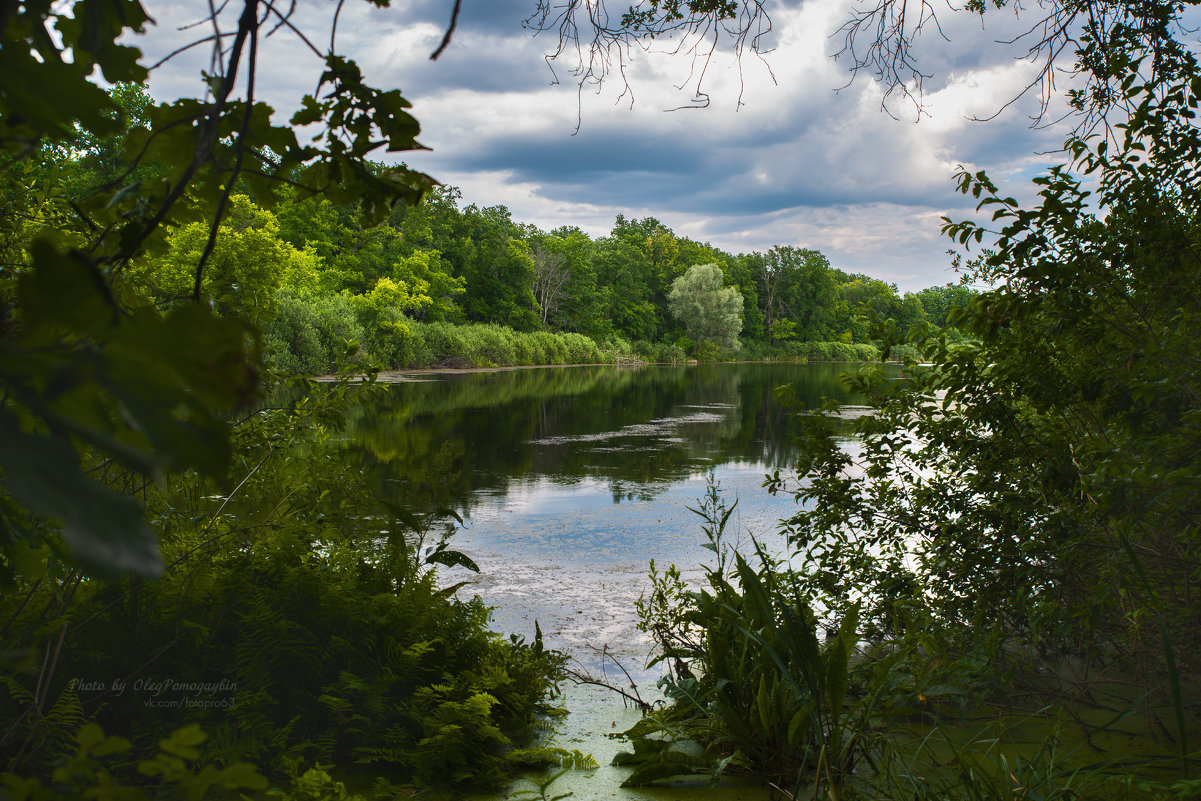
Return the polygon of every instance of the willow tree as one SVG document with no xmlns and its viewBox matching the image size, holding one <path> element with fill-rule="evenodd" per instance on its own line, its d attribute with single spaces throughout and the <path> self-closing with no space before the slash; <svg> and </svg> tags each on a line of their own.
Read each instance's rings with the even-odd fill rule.
<svg viewBox="0 0 1201 801">
<path fill-rule="evenodd" d="M 690 267 L 685 274 L 674 280 L 668 299 L 670 312 L 686 326 L 689 336 L 699 349 L 710 343 L 723 353 L 737 351 L 741 344 L 738 338 L 742 325 L 743 300 L 736 287 L 723 287 L 723 273 L 715 263 Z"/>
</svg>

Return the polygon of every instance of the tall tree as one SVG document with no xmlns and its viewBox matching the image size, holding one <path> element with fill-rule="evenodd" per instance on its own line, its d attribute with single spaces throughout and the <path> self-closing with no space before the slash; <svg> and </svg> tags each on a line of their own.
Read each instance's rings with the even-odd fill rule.
<svg viewBox="0 0 1201 801">
<path fill-rule="evenodd" d="M 598 241 L 595 263 L 599 284 L 605 288 L 607 316 L 616 330 L 624 336 L 638 340 L 651 340 L 656 338 L 662 329 L 662 322 L 657 313 L 649 278 L 651 266 L 643 250 L 636 244 L 627 239 L 608 236 Z"/>
<path fill-rule="evenodd" d="M 948 316 L 953 308 L 967 309 L 973 299 L 977 293 L 964 284 L 948 284 L 941 286 L 927 288 L 915 293 L 917 300 L 921 303 L 927 318 L 933 324 L 941 327 L 948 325 Z"/>
<path fill-rule="evenodd" d="M 463 218 L 469 232 L 469 240 L 464 246 L 460 277 L 465 278 L 466 292 L 463 298 L 463 306 L 469 318 L 480 322 L 497 322 L 522 331 L 535 330 L 538 326 L 537 304 L 532 288 L 534 281 L 534 263 L 523 229 L 512 221 L 510 212 L 505 206 L 494 206 L 481 209 L 472 205 L 463 210 Z"/>
<path fill-rule="evenodd" d="M 277 305 L 276 292 L 283 286 L 314 286 L 320 281 L 320 258 L 313 249 L 298 250 L 279 237 L 279 224 L 274 214 L 255 205 L 245 195 L 233 195 L 228 212 L 220 227 L 211 258 L 211 267 L 205 271 L 201 297 L 221 315 L 241 317 L 261 325 L 274 315 Z M 195 222 L 178 228 L 169 235 L 165 253 L 158 257 L 144 260 L 131 269 L 130 276 L 155 302 L 168 306 L 190 301 L 193 289 L 193 266 L 208 241 L 209 229 L 207 223 Z"/>
<path fill-rule="evenodd" d="M 335 38 L 304 35 L 291 11 L 262 0 L 246 0 L 234 6 L 209 6 L 209 23 L 191 44 L 212 48 L 212 66 L 194 97 L 154 106 L 127 135 L 123 151 L 129 158 L 91 195 L 64 209 L 72 225 L 41 229 L 0 283 L 0 467 L 5 473 L 5 521 L 0 533 L 1 573 L 13 573 L 17 543 L 42 544 L 90 573 L 154 575 L 160 568 L 155 536 L 134 499 L 94 480 L 97 475 L 151 476 L 192 467 L 215 477 L 224 473 L 229 455 L 227 414 L 254 397 L 259 370 L 250 327 L 235 317 L 216 318 L 198 301 L 161 315 L 138 298 L 123 275 L 131 262 L 164 247 L 166 229 L 205 218 L 208 232 L 190 269 L 190 298 L 201 300 L 223 222 L 237 187 L 268 203 L 286 183 L 348 203 L 355 201 L 366 223 L 381 221 L 396 202 L 414 202 L 430 184 L 428 177 L 400 166 L 378 175 L 367 161 L 372 152 L 415 150 L 419 129 L 399 91 L 382 91 L 367 84 L 354 62 L 332 51 L 317 54 L 322 64 L 314 92 L 300 99 L 300 111 L 282 125 L 256 94 L 259 45 L 271 31 L 300 31 L 304 43 Z M 112 99 L 95 81 L 144 85 L 149 72 L 130 34 L 142 31 L 151 17 L 139 1 L 8 4 L 0 18 L 0 138 L 6 172 L 18 171 L 43 153 L 88 138 L 97 143 L 123 131 L 123 121 L 111 113 Z M 291 126 L 318 125 L 317 138 L 301 146 Z M 153 180 L 137 181 L 139 165 L 162 167 Z M 97 463 L 111 466 L 100 473 L 90 471 Z"/>
<path fill-rule="evenodd" d="M 803 341 L 817 341 L 829 339 L 828 313 L 834 300 L 835 286 L 827 258 L 818 251 L 778 245 L 762 256 L 756 255 L 754 262 L 765 331 L 770 342 L 795 336 Z"/>
<path fill-rule="evenodd" d="M 533 290 L 540 312 L 541 324 L 544 329 L 551 314 L 558 311 L 559 306 L 564 297 L 564 289 L 572 275 L 564 254 L 535 243 L 531 251 L 533 267 Z"/>
<path fill-rule="evenodd" d="M 742 345 L 737 338 L 742 326 L 742 299 L 736 288 L 723 286 L 723 274 L 716 264 L 694 265 L 682 276 L 674 280 L 668 300 L 672 314 L 685 324 L 690 338 L 698 345 L 713 344 L 722 352 L 736 352 Z"/>
<path fill-rule="evenodd" d="M 544 324 L 556 329 L 582 333 L 594 337 L 603 337 L 611 330 L 602 308 L 602 299 L 593 262 L 596 248 L 591 239 L 577 227 L 564 226 L 548 234 L 537 234 L 531 239 L 536 260 L 539 253 L 561 261 L 564 277 L 556 298 L 549 309 L 543 304 Z"/>
</svg>

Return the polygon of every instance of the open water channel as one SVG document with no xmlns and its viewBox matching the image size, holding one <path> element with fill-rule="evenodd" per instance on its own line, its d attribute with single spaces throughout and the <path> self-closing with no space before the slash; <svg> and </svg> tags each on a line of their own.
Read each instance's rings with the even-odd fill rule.
<svg viewBox="0 0 1201 801">
<path fill-rule="evenodd" d="M 828 398 L 845 405 L 861 404 L 838 380 L 847 365 L 742 363 L 721 365 L 547 368 L 477 372 L 384 374 L 380 380 L 395 382 L 351 428 L 348 448 L 356 450 L 384 493 L 409 506 L 453 509 L 464 519 L 451 544 L 479 564 L 478 576 L 460 568 L 440 568 L 442 582 L 473 581 L 459 592 L 478 594 L 493 610 L 494 629 L 532 638 L 537 620 L 548 646 L 571 653 L 576 670 L 628 685 L 609 657 L 620 660 L 646 698 L 654 697 L 658 669 L 646 670 L 650 641 L 638 630 L 634 603 L 646 588 L 649 560 L 663 567 L 674 563 L 693 579 L 714 555 L 703 548 L 697 507 L 712 477 L 729 503 L 738 502 L 726 536 L 749 552 L 752 537 L 779 553 L 785 548 L 777 527 L 796 507 L 790 494 L 770 495 L 762 486 L 766 474 L 793 468 L 795 426 L 791 410 L 777 399 L 775 388 L 790 383 L 801 402 L 815 407 Z M 617 789 L 627 771 L 607 765 L 622 744 L 603 736 L 632 726 L 639 714 L 609 690 L 566 683 L 564 705 L 572 710 L 557 736 L 557 744 L 593 754 L 603 767 L 593 772 L 568 774 L 554 785 L 552 795 L 572 791 L 574 798 L 676 798 L 679 789 Z M 714 788 L 697 787 L 687 795 L 699 801 L 767 798 L 760 788 L 735 784 Z"/>
</svg>

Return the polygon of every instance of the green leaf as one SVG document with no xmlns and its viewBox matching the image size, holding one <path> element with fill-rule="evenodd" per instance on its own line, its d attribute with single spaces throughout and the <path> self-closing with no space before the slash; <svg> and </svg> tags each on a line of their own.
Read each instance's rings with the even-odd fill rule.
<svg viewBox="0 0 1201 801">
<path fill-rule="evenodd" d="M 268 780 L 259 773 L 255 765 L 248 763 L 236 763 L 223 769 L 216 775 L 214 783 L 226 789 L 235 789 L 266 790 L 268 786 Z"/>
<path fill-rule="evenodd" d="M 163 567 L 157 546 L 157 537 L 144 520 L 141 507 L 135 501 L 88 478 L 82 473 L 74 447 L 62 438 L 22 432 L 14 414 L 0 410 L 0 466 L 5 474 L 8 490 L 13 498 L 40 517 L 61 522 L 64 539 L 79 565 L 92 575 L 113 578 L 129 572 L 146 577 L 157 576 Z"/>
<path fill-rule="evenodd" d="M 160 740 L 159 747 L 163 753 L 173 755 L 188 760 L 198 759 L 200 754 L 197 747 L 206 740 L 207 736 L 198 724 L 191 724 L 175 730 L 169 737 Z"/>
<path fill-rule="evenodd" d="M 858 620 L 858 604 L 854 604 L 848 611 L 842 621 L 837 635 L 827 651 L 826 658 L 826 686 L 828 706 L 830 711 L 830 725 L 836 728 L 839 724 L 848 684 L 849 655 L 854 645 Z"/>
<path fill-rule="evenodd" d="M 425 558 L 426 564 L 439 564 L 447 566 L 462 566 L 474 572 L 478 573 L 479 569 L 475 562 L 463 553 L 446 549 L 444 544 Z"/>
<path fill-rule="evenodd" d="M 74 333 L 100 334 L 117 322 L 117 307 L 107 283 L 93 264 L 77 253 L 61 253 L 47 238 L 36 239 L 31 247 L 34 269 L 20 278 L 19 289 L 22 312 L 26 326 L 35 330 L 46 325 L 59 326 Z"/>
<path fill-rule="evenodd" d="M 671 752 L 663 761 L 644 765 L 637 768 L 632 773 L 620 786 L 625 787 L 635 787 L 644 786 L 656 781 L 682 775 L 690 775 L 707 771 L 697 770 L 704 764 L 702 760 L 677 752 Z"/>
</svg>

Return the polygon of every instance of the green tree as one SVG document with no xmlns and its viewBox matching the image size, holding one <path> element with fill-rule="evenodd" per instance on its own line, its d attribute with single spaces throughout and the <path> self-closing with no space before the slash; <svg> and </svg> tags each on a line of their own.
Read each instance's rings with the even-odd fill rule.
<svg viewBox="0 0 1201 801">
<path fill-rule="evenodd" d="M 156 163 L 137 162 L 125 153 L 126 140 L 131 130 L 148 126 L 154 103 L 145 86 L 135 82 L 117 83 L 107 90 L 112 104 L 101 112 L 115 123 L 113 132 L 103 136 L 78 126 L 74 136 L 63 142 L 45 147 L 42 156 L 43 164 L 56 164 L 62 170 L 59 178 L 67 195 L 74 200 L 85 200 L 97 192 L 117 186 L 161 178 L 165 172 L 163 165 Z"/>
<path fill-rule="evenodd" d="M 922 305 L 928 320 L 934 325 L 942 327 L 947 325 L 952 308 L 967 309 L 977 292 L 962 284 L 953 284 L 949 283 L 943 286 L 926 288 L 915 294 L 918 300 Z"/>
<path fill-rule="evenodd" d="M 313 250 L 297 250 L 279 237 L 279 224 L 272 213 L 255 205 L 244 194 L 230 197 L 229 209 L 218 231 L 210 256 L 211 266 L 204 274 L 201 296 L 222 316 L 233 315 L 261 324 L 273 317 L 277 306 L 276 292 L 285 287 L 297 294 L 312 293 L 318 286 L 321 261 Z M 166 251 L 159 257 L 147 260 L 132 270 L 130 276 L 155 302 L 169 304 L 190 301 L 193 289 L 193 267 L 207 244 L 210 230 L 206 223 L 193 222 L 174 230 L 168 237 Z"/>
<path fill-rule="evenodd" d="M 1181 688 L 1199 672 L 1201 609 L 1192 598 L 1193 577 L 1201 566 L 1201 456 L 1201 369 L 1194 343 L 1201 310 L 1193 285 L 1201 267 L 1200 131 L 1193 121 L 1199 104 L 1196 63 L 1189 56 L 1180 65 L 1187 78 L 1141 82 L 1130 72 L 1125 91 L 1137 104 L 1115 148 L 1097 138 L 1073 137 L 1066 143 L 1073 160 L 1035 179 L 1040 200 L 1027 207 L 1005 194 L 982 172 L 961 174 L 960 188 L 992 216 L 992 225 L 947 221 L 945 231 L 962 243 L 996 240 L 968 277 L 994 286 L 949 315 L 949 324 L 971 335 L 967 340 L 944 331 L 916 335 L 922 358 L 909 363 L 900 382 L 864 372 L 858 383 L 877 397 L 878 413 L 849 426 L 864 443 L 854 458 L 835 443 L 848 432 L 845 423 L 814 418 L 802 469 L 804 508 L 788 524 L 792 541 L 811 558 L 803 579 L 832 608 L 866 599 L 874 630 L 924 636 L 934 628 L 948 649 L 987 649 L 991 665 L 1075 654 L 1121 681 L 1133 680 L 1172 709 L 1174 738 L 1183 761 L 1198 723 L 1184 704 Z M 1015 642 L 1037 649 L 1005 652 Z"/>
<path fill-rule="evenodd" d="M 653 300 L 653 294 L 649 281 L 651 266 L 642 248 L 627 239 L 607 237 L 596 242 L 597 252 L 595 261 L 598 283 L 604 288 L 607 310 L 607 318 L 618 333 L 635 340 L 651 340 L 656 338 L 662 329 Z"/>
<path fill-rule="evenodd" d="M 325 292 L 347 291 L 357 294 L 365 293 L 382 277 L 391 276 L 393 266 L 406 250 L 400 233 L 386 221 L 367 228 L 362 225 L 357 209 L 352 205 L 335 204 L 325 197 L 299 197 L 296 192 L 290 192 L 275 208 L 281 237 L 296 248 L 313 250 L 321 259 L 321 286 Z"/>
<path fill-rule="evenodd" d="M 711 343 L 724 352 L 736 352 L 741 346 L 738 336 L 742 326 L 742 299 L 737 289 L 732 287 L 723 287 L 723 277 L 720 268 L 714 264 L 693 266 L 673 282 L 668 301 L 672 314 L 684 323 L 690 337 L 698 346 Z"/>
<path fill-rule="evenodd" d="M 472 205 L 463 210 L 463 219 L 468 235 L 460 250 L 459 276 L 465 280 L 466 292 L 463 297 L 463 306 L 469 319 L 481 322 L 495 322 L 522 331 L 532 331 L 538 327 L 539 321 L 533 289 L 535 269 L 529 245 L 524 238 L 524 231 L 512 221 L 510 211 L 502 205 L 481 209 Z"/>
<path fill-rule="evenodd" d="M 668 295 L 673 281 L 683 273 L 690 263 L 686 261 L 681 249 L 683 243 L 670 228 L 654 217 L 647 217 L 640 220 L 628 219 L 619 213 L 611 233 L 612 237 L 638 249 L 643 257 L 638 263 L 642 281 L 646 291 L 645 299 L 655 308 L 656 332 L 667 330 L 668 325 Z"/>
<path fill-rule="evenodd" d="M 380 174 L 367 161 L 379 149 L 397 152 L 417 148 L 418 126 L 399 91 L 382 91 L 368 85 L 354 62 L 333 51 L 321 54 L 323 67 L 314 92 L 300 99 L 300 111 L 283 125 L 272 120 L 273 110 L 254 96 L 259 45 L 282 13 L 270 3 L 246 0 L 227 34 L 213 38 L 201 32 L 193 44 L 213 47 L 213 67 L 195 96 L 148 109 L 124 138 L 122 168 L 109 170 L 95 194 L 63 209 L 73 224 L 42 229 L 6 268 L 0 288 L 0 468 L 5 474 L 0 550 L 4 576 L 17 573 L 19 547 L 31 544 L 47 558 L 65 558 L 94 573 L 157 573 L 156 535 L 145 523 L 136 500 L 94 480 L 101 475 L 132 489 L 167 470 L 197 469 L 222 477 L 230 453 L 225 415 L 255 397 L 259 364 L 251 327 L 235 317 L 216 318 L 198 301 L 163 314 L 145 306 L 125 277 L 131 262 L 162 253 L 168 231 L 202 218 L 209 230 L 190 268 L 190 299 L 201 300 L 221 229 L 236 190 L 267 204 L 285 183 L 345 203 L 356 203 L 366 224 L 383 220 L 397 202 L 416 202 L 431 179 L 401 166 Z M 138 0 L 20 3 L 6 9 L 0 21 L 0 139 L 9 185 L 23 186 L 25 165 L 84 140 L 101 144 L 124 130 L 121 115 L 112 113 L 113 97 L 97 85 L 95 75 L 112 84 L 144 85 L 149 72 L 131 34 L 142 32 L 150 17 Z M 315 139 L 301 146 L 292 126 L 318 125 Z M 141 181 L 137 169 L 150 164 L 162 170 Z"/>
<path fill-rule="evenodd" d="M 610 329 L 601 307 L 602 299 L 593 262 L 596 249 L 591 239 L 578 228 L 565 226 L 547 234 L 533 236 L 532 247 L 536 268 L 540 281 L 536 281 L 536 294 L 546 294 L 548 302 L 540 301 L 544 324 L 559 330 L 579 332 L 594 338 L 608 333 Z M 545 288 L 542 293 L 537 291 L 539 285 Z"/>
<path fill-rule="evenodd" d="M 831 338 L 830 323 L 831 308 L 837 299 L 837 285 L 828 261 L 824 255 L 817 251 L 786 246 L 775 246 L 766 254 L 757 254 L 753 257 L 754 271 L 764 322 L 764 329 L 771 344 L 780 339 L 795 337 L 802 341 L 824 341 Z"/>
<path fill-rule="evenodd" d="M 465 279 L 451 275 L 439 252 L 418 249 L 396 261 L 391 268 L 391 279 L 410 292 L 421 295 L 421 302 L 408 305 L 406 309 L 408 314 L 418 320 L 438 322 L 456 319 L 460 313 L 456 300 L 466 292 Z"/>
<path fill-rule="evenodd" d="M 901 314 L 902 301 L 895 286 L 864 275 L 855 275 L 838 287 L 840 298 L 845 304 L 839 307 L 841 313 L 833 327 L 840 332 L 850 332 L 854 342 L 866 342 L 872 339 L 871 314 L 885 320 L 896 320 Z"/>
</svg>

